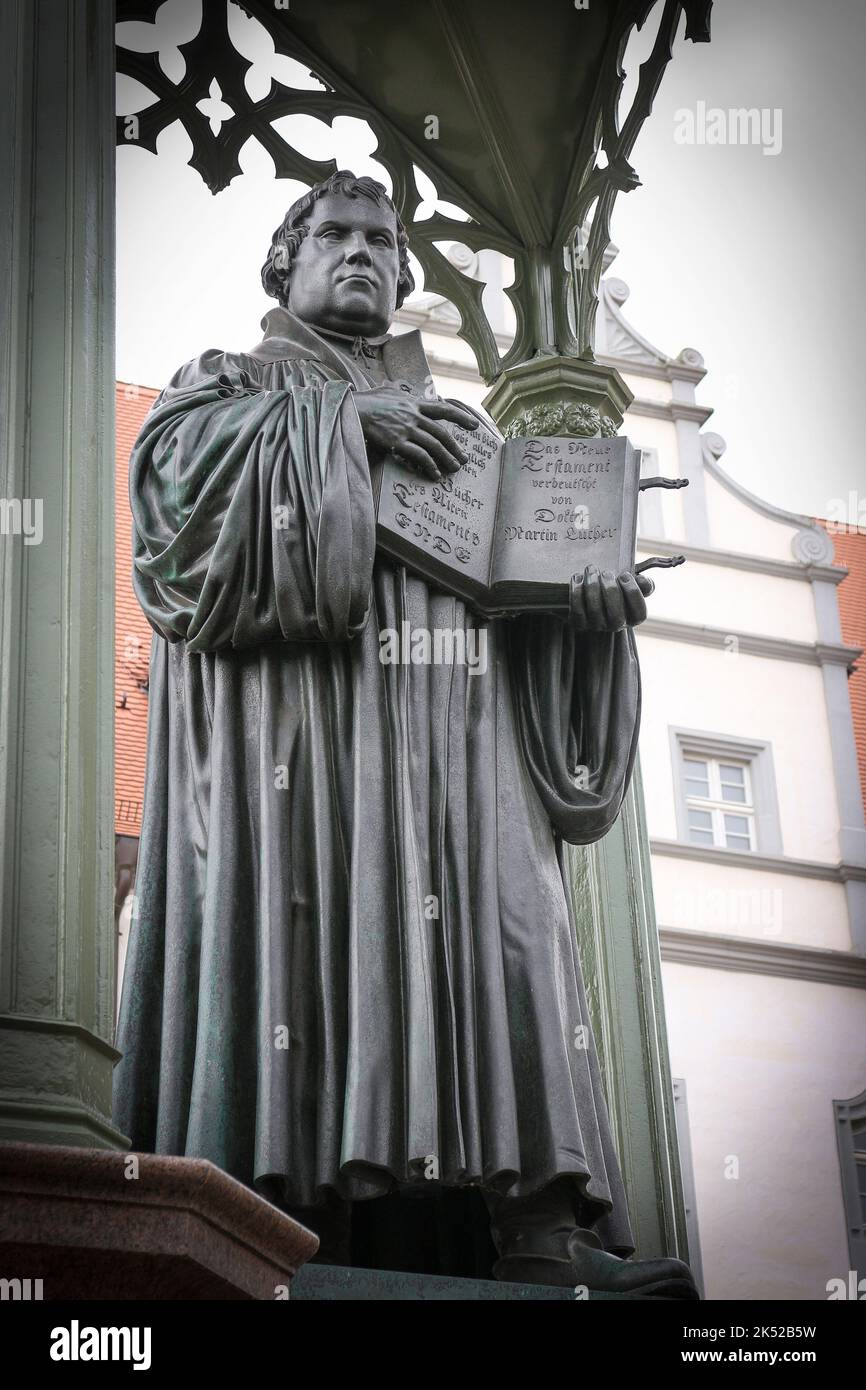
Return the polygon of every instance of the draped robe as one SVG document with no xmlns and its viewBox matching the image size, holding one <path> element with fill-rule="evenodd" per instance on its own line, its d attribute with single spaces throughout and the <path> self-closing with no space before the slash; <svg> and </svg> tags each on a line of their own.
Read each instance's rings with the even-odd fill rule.
<svg viewBox="0 0 866 1390">
<path fill-rule="evenodd" d="M 558 843 L 595 841 L 613 825 L 632 771 L 639 720 L 639 674 L 632 632 L 578 633 L 555 614 L 484 621 L 462 602 L 377 552 L 369 465 L 353 394 L 372 382 L 362 363 L 282 309 L 265 317 L 265 340 L 248 354 L 209 350 L 179 370 L 146 419 L 131 458 L 135 588 L 153 632 L 146 784 L 135 901 L 119 1021 L 114 1117 L 137 1150 L 205 1157 L 282 1204 L 308 1206 L 334 1194 L 351 1202 L 413 1187 L 480 1185 L 517 1197 L 569 1174 L 588 1203 L 605 1247 L 625 1255 L 634 1246 L 591 1031 Z M 460 664 L 382 664 L 379 633 L 415 629 L 487 628 L 487 671 L 473 675 Z"/>
</svg>

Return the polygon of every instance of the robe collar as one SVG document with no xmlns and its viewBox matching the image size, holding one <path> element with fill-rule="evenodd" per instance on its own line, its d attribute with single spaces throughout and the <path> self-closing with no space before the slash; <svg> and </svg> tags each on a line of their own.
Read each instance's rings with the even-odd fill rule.
<svg viewBox="0 0 866 1390">
<path fill-rule="evenodd" d="M 317 330 L 281 306 L 267 312 L 261 322 L 265 337 L 249 354 L 258 360 L 270 362 L 308 357 L 322 362 L 338 371 L 341 376 L 347 376 L 360 389 L 369 388 L 369 382 L 362 369 L 365 355 L 362 348 L 357 354 L 352 350 L 358 340 L 350 336 Z M 392 334 L 388 333 L 377 337 L 361 339 L 372 348 L 377 350 L 391 340 Z"/>
<path fill-rule="evenodd" d="M 363 350 L 357 358 L 353 356 L 352 348 L 355 341 L 351 336 L 316 330 L 282 306 L 269 311 L 260 322 L 265 336 L 248 354 L 260 362 L 271 362 L 303 358 L 312 359 L 330 367 L 361 390 L 369 389 L 371 384 L 363 370 L 365 358 Z M 416 329 L 404 334 L 386 334 L 364 340 L 382 359 L 389 375 L 405 376 L 424 382 L 430 378 L 420 332 Z"/>
</svg>

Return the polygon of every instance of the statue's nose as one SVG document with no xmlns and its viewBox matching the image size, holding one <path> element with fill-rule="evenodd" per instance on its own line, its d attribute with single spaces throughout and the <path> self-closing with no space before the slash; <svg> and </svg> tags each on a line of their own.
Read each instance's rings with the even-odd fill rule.
<svg viewBox="0 0 866 1390">
<path fill-rule="evenodd" d="M 351 263 L 355 263 L 360 261 L 368 264 L 372 264 L 372 259 L 364 237 L 359 231 L 353 235 L 347 243 L 346 250 L 346 260 Z"/>
</svg>

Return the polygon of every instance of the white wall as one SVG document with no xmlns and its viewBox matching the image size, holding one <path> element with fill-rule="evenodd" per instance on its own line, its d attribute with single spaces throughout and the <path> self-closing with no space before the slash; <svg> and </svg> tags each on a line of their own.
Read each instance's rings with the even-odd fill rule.
<svg viewBox="0 0 866 1390">
<path fill-rule="evenodd" d="M 705 475 L 705 487 L 709 520 L 710 542 L 713 547 L 792 562 L 791 542 L 798 528 L 764 516 L 748 506 L 710 475 Z"/>
<path fill-rule="evenodd" d="M 637 399 L 650 400 L 667 403 L 673 399 L 672 383 L 668 381 L 649 376 L 641 376 L 625 370 L 622 374 L 627 385 Z M 626 414 L 626 424 L 630 426 L 638 417 Z M 627 429 L 628 437 L 633 438 L 631 430 Z"/>
<path fill-rule="evenodd" d="M 786 943 L 811 948 L 846 951 L 852 949 L 844 885 L 836 882 L 685 859 L 654 853 L 651 860 L 656 917 L 659 926 L 714 933 L 776 943 Z"/>
<path fill-rule="evenodd" d="M 812 588 L 807 582 L 707 564 L 689 560 L 685 568 L 651 571 L 657 589 L 650 602 L 650 615 L 719 628 L 726 632 L 739 631 L 806 642 L 817 642 L 818 635 Z M 639 549 L 641 559 L 652 553 L 651 547 Z"/>
<path fill-rule="evenodd" d="M 825 1299 L 828 1279 L 847 1276 L 849 1261 L 832 1101 L 859 1093 L 864 1079 L 863 1039 L 866 1034 L 866 992 L 798 980 L 699 968 L 667 962 L 662 968 L 673 1073 L 686 1081 L 706 1293 L 709 1299 Z M 739 1160 L 739 1177 L 724 1176 L 735 1169 L 731 1159 Z"/>
</svg>

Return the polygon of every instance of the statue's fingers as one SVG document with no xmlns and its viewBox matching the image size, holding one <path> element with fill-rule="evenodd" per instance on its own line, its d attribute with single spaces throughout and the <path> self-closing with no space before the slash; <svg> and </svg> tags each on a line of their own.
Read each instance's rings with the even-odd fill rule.
<svg viewBox="0 0 866 1390">
<path fill-rule="evenodd" d="M 584 578 L 584 597 L 588 628 L 598 631 L 604 629 L 606 621 L 601 589 L 601 578 L 597 566 L 591 565 L 586 567 Z"/>
<path fill-rule="evenodd" d="M 419 401 L 419 409 L 422 414 L 432 419 L 442 419 L 447 420 L 467 430 L 475 430 L 479 424 L 478 418 L 464 408 L 450 401 L 438 400 L 440 401 Z"/>
<path fill-rule="evenodd" d="M 393 447 L 392 452 L 413 466 L 418 471 L 436 481 L 441 481 L 442 474 L 436 462 L 425 449 L 405 438 Z"/>
<path fill-rule="evenodd" d="M 467 460 L 467 455 L 446 426 L 426 416 L 422 416 L 417 428 L 436 438 L 452 457 L 456 466 L 462 466 Z M 426 441 L 420 441 L 426 445 Z"/>
<path fill-rule="evenodd" d="M 641 582 L 642 576 L 636 576 L 630 573 L 623 573 L 618 578 L 618 585 L 624 601 L 626 621 L 629 626 L 634 626 L 644 621 L 647 616 L 647 609 Z"/>
<path fill-rule="evenodd" d="M 586 631 L 587 625 L 584 596 L 584 574 L 574 574 L 570 582 L 570 615 L 572 627 L 578 631 Z"/>
<path fill-rule="evenodd" d="M 626 624 L 626 606 L 623 591 L 613 571 L 606 570 L 601 572 L 600 579 L 600 588 L 605 615 L 605 621 L 604 625 L 607 630 L 615 631 L 623 628 Z"/>
<path fill-rule="evenodd" d="M 474 429 L 478 427 L 481 422 L 477 414 L 462 401 L 452 398 L 444 398 L 446 404 L 460 411 L 461 415 L 471 420 L 471 426 L 467 423 L 466 427 Z"/>
<path fill-rule="evenodd" d="M 407 436 L 408 441 L 424 450 L 435 462 L 439 471 L 445 474 L 451 474 L 457 471 L 461 465 L 437 438 L 420 428 L 413 428 Z"/>
<path fill-rule="evenodd" d="M 645 574 L 642 573 L 635 576 L 637 584 L 641 592 L 645 597 L 649 597 L 655 590 L 655 586 L 654 581 Z"/>
</svg>

